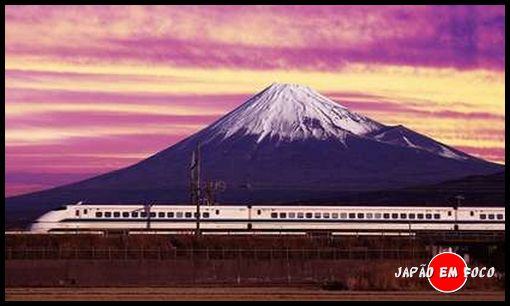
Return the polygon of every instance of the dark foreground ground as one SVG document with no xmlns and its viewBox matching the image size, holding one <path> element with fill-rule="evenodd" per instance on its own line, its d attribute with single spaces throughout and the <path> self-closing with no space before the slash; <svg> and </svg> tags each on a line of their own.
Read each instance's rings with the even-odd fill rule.
<svg viewBox="0 0 510 306">
<path fill-rule="evenodd" d="M 180 299 L 179 295 L 190 291 L 196 299 L 223 298 L 221 294 L 231 294 L 233 299 L 238 299 L 246 295 L 250 298 L 263 294 L 291 297 L 302 292 L 294 288 L 306 286 L 310 299 L 326 298 L 331 294 L 378 292 L 382 294 L 389 292 L 411 292 L 416 295 L 429 294 L 432 290 L 428 281 L 418 278 L 397 279 L 394 275 L 398 268 L 427 264 L 440 247 L 457 245 L 458 252 L 467 256 L 469 266 L 496 266 L 497 276 L 490 279 L 471 278 L 462 290 L 466 292 L 479 292 L 482 297 L 505 288 L 504 237 L 499 237 L 500 241 L 451 238 L 447 240 L 440 238 L 379 236 L 375 237 L 278 237 L 252 236 L 248 237 L 169 235 L 7 235 L 5 246 L 5 288 L 12 299 L 19 294 L 37 299 L 48 293 L 61 293 L 63 298 L 74 299 L 72 295 L 81 293 L 106 299 L 120 299 L 124 292 L 144 299 L 144 294 L 157 297 L 161 294 L 171 294 L 161 299 Z M 148 288 L 159 291 L 151 293 L 124 288 Z M 114 288 L 90 294 L 96 288 Z M 266 292 L 272 288 L 282 288 L 280 292 Z M 231 292 L 222 288 L 230 286 L 237 289 Z M 171 291 L 178 286 L 191 289 Z M 265 288 L 250 291 L 246 289 L 255 287 Z M 221 289 L 210 291 L 211 285 Z"/>
<path fill-rule="evenodd" d="M 325 300 L 345 301 L 366 300 L 375 301 L 380 300 L 439 301 L 443 300 L 458 301 L 505 301 L 504 291 L 485 292 L 475 291 L 461 291 L 451 294 L 438 293 L 432 290 L 424 292 L 402 291 L 330 291 L 309 287 L 185 287 L 161 287 L 153 288 L 135 287 L 109 288 L 6 288 L 5 297 L 7 301 L 22 300 L 30 301 L 85 300 L 171 300 L 266 300 L 308 300 L 312 301 Z"/>
</svg>

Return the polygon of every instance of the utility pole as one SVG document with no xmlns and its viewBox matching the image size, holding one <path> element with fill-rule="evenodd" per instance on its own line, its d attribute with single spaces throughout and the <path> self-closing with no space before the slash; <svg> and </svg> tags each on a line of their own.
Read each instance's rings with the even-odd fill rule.
<svg viewBox="0 0 510 306">
<path fill-rule="evenodd" d="M 145 204 L 143 209 L 146 214 L 147 219 L 146 228 L 148 230 L 151 228 L 150 224 L 151 216 L 151 208 L 153 204 L 147 203 Z"/>
<path fill-rule="evenodd" d="M 196 204 L 196 229 L 195 234 L 200 236 L 200 207 L 201 197 L 200 174 L 200 143 L 198 143 L 197 148 L 193 151 L 191 164 L 190 168 L 191 172 L 191 198 L 192 204 Z"/>
<path fill-rule="evenodd" d="M 201 143 L 199 142 L 192 154 L 190 168 L 190 195 L 191 205 L 196 205 L 196 210 L 195 214 L 196 222 L 196 228 L 195 235 L 201 235 L 200 224 L 201 215 L 200 206 L 203 205 L 214 205 L 215 201 L 214 195 L 216 191 L 221 192 L 225 191 L 226 187 L 226 183 L 223 181 L 212 181 L 206 180 L 204 184 L 201 183 Z"/>
</svg>

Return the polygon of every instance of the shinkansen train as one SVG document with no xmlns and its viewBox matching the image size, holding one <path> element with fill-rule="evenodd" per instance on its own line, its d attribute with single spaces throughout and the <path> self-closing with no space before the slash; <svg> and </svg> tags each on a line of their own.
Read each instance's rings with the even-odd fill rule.
<svg viewBox="0 0 510 306">
<path fill-rule="evenodd" d="M 408 233 L 422 231 L 505 231 L 505 207 L 403 207 L 345 206 L 285 206 L 227 205 L 201 206 L 198 214 L 196 206 L 184 205 L 98 205 L 80 204 L 68 205 L 44 214 L 31 225 L 31 231 L 40 233 L 85 232 L 106 232 L 111 231 L 165 233 L 178 233 L 196 231 L 197 223 L 202 233 L 296 233 L 304 234 L 316 232 L 336 233 L 387 232 Z"/>
</svg>

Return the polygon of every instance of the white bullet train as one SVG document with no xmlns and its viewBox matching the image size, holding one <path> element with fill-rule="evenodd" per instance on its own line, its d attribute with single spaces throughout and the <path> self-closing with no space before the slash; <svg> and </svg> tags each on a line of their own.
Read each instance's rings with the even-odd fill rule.
<svg viewBox="0 0 510 306">
<path fill-rule="evenodd" d="M 104 205 L 79 203 L 74 205 L 68 205 L 46 213 L 40 217 L 31 225 L 30 230 L 36 233 L 95 232 L 122 231 L 132 233 L 140 232 L 161 233 L 172 233 L 193 232 L 197 227 L 197 222 L 202 233 L 276 233 L 281 234 L 285 233 L 304 234 L 317 232 L 330 233 L 368 233 L 373 232 L 414 233 L 420 231 L 505 231 L 505 207 L 416 207 L 338 206 L 289 206 L 225 205 L 201 206 L 198 218 L 196 206 L 186 205 Z"/>
</svg>

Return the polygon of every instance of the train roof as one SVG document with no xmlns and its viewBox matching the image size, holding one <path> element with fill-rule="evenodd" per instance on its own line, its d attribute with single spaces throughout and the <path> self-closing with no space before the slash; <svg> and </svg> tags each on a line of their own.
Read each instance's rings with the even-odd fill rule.
<svg viewBox="0 0 510 306">
<path fill-rule="evenodd" d="M 453 206 L 411 206 L 389 205 L 369 206 L 365 205 L 361 206 L 351 205 L 261 205 L 245 204 L 241 205 L 237 204 L 223 204 L 221 205 L 201 205 L 201 208 L 235 209 L 248 207 L 260 209 L 300 209 L 298 208 L 307 209 L 323 209 L 346 208 L 369 209 L 407 209 L 411 210 L 416 209 L 451 209 Z M 80 206 L 89 208 L 93 207 L 98 208 L 125 209 L 138 208 L 143 208 L 148 204 L 114 204 L 82 203 L 80 204 L 73 204 L 65 205 L 65 207 L 78 207 Z M 185 204 L 162 204 L 155 204 L 151 205 L 151 209 L 175 207 L 176 208 L 190 207 L 195 208 L 195 205 Z M 504 207 L 467 206 L 460 206 L 459 209 L 504 209 Z"/>
</svg>

